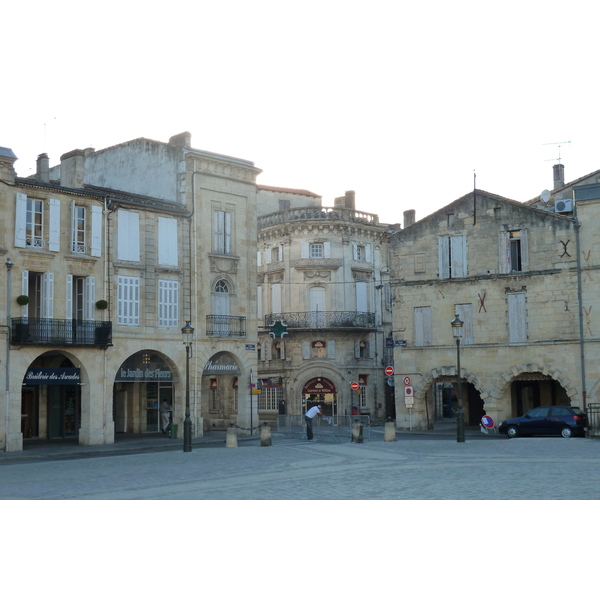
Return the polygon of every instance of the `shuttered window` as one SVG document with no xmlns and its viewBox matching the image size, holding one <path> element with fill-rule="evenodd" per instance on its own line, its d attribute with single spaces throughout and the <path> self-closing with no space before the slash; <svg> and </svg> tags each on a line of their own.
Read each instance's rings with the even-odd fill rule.
<svg viewBox="0 0 600 600">
<path fill-rule="evenodd" d="M 179 299 L 179 281 L 159 280 L 158 293 L 158 325 L 161 327 L 177 327 L 179 323 L 178 303 Z"/>
<path fill-rule="evenodd" d="M 219 210 L 215 210 L 213 218 L 213 250 L 215 253 L 229 255 L 232 251 L 232 242 L 231 238 L 232 232 L 232 214 L 229 212 Z"/>
<path fill-rule="evenodd" d="M 428 307 L 417 307 L 414 309 L 415 331 L 415 346 L 432 346 L 432 330 L 431 307 L 427 306 Z"/>
<path fill-rule="evenodd" d="M 446 236 L 438 238 L 439 279 L 467 277 L 467 271 L 466 236 Z"/>
<path fill-rule="evenodd" d="M 139 213 L 125 211 L 120 209 L 118 213 L 118 260 L 140 262 L 140 230 Z"/>
<path fill-rule="evenodd" d="M 522 292 L 507 294 L 508 306 L 508 317 L 509 339 L 510 343 L 523 343 L 527 341 L 526 305 L 526 294 Z"/>
<path fill-rule="evenodd" d="M 136 277 L 118 276 L 118 324 L 123 325 L 129 325 L 136 326 L 140 324 L 140 278 Z"/>
<path fill-rule="evenodd" d="M 158 260 L 160 265 L 178 266 L 178 235 L 177 220 L 173 218 L 158 217 Z"/>
</svg>

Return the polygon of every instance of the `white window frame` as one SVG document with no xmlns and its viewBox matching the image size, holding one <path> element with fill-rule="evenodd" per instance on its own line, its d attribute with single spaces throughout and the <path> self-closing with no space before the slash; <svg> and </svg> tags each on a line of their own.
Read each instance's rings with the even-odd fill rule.
<svg viewBox="0 0 600 600">
<path fill-rule="evenodd" d="M 232 253 L 232 213 L 229 211 L 219 210 L 215 210 L 213 216 L 213 250 L 216 254 L 229 255 Z"/>
<path fill-rule="evenodd" d="M 140 326 L 140 277 L 118 276 L 118 312 L 117 323 L 120 325 L 135 326 Z"/>
<path fill-rule="evenodd" d="M 358 394 L 359 398 L 359 409 L 366 409 L 367 407 L 367 386 L 365 385 L 360 385 L 359 387 L 360 393 Z"/>
<path fill-rule="evenodd" d="M 283 399 L 283 388 L 281 387 L 276 388 L 268 387 L 263 385 L 262 393 L 259 396 L 259 410 L 269 410 L 274 411 L 279 409 L 279 401 Z"/>
<path fill-rule="evenodd" d="M 73 201 L 71 204 L 71 252 L 77 254 L 87 254 L 86 238 L 87 216 L 87 211 L 85 207 L 77 204 Z"/>
<path fill-rule="evenodd" d="M 43 201 L 31 198 L 27 198 L 26 211 L 26 221 L 25 232 L 26 245 L 27 247 L 36 248 L 44 248 L 44 210 Z M 36 216 L 39 215 L 39 223 L 36 223 Z"/>
<path fill-rule="evenodd" d="M 179 323 L 179 281 L 175 280 L 158 280 L 158 327 L 178 327 Z"/>
</svg>

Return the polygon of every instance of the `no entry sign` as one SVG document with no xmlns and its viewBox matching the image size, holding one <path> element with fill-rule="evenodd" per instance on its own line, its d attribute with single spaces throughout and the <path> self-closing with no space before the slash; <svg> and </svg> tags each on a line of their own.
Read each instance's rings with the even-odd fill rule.
<svg viewBox="0 0 600 600">
<path fill-rule="evenodd" d="M 391 366 L 387 366 L 385 369 L 385 375 L 388 376 L 392 376 L 394 373 L 394 368 Z"/>
<path fill-rule="evenodd" d="M 359 386 L 358 382 L 352 382 L 351 385 L 351 389 L 354 390 L 358 390 L 359 388 Z"/>
</svg>

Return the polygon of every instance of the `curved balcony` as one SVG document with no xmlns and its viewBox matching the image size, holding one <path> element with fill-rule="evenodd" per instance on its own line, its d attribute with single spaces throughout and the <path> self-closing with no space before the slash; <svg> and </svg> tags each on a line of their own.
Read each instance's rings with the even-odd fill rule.
<svg viewBox="0 0 600 600">
<path fill-rule="evenodd" d="M 265 329 L 269 331 L 269 325 L 275 321 L 280 320 L 284 321 L 287 325 L 288 330 L 328 329 L 351 330 L 359 329 L 364 330 L 370 330 L 375 329 L 375 313 L 367 312 L 339 311 L 318 311 L 314 312 L 296 312 L 265 315 Z"/>
<path fill-rule="evenodd" d="M 262 216 L 258 218 L 258 229 L 275 225 L 299 221 L 319 220 L 330 221 L 345 221 L 373 225 L 377 225 L 379 221 L 378 215 L 355 210 L 340 206 L 332 207 L 310 207 L 289 209 Z"/>
</svg>

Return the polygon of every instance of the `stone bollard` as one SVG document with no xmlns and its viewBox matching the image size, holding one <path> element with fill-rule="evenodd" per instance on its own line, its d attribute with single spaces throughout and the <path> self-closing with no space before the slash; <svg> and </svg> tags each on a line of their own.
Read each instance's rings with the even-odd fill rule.
<svg viewBox="0 0 600 600">
<path fill-rule="evenodd" d="M 271 446 L 272 444 L 271 433 L 271 429 L 267 422 L 265 421 L 261 429 L 261 446 Z"/>
<path fill-rule="evenodd" d="M 362 425 L 360 422 L 356 421 L 352 426 L 352 442 L 355 443 L 361 443 L 363 442 L 363 438 Z"/>
<path fill-rule="evenodd" d="M 384 440 L 385 442 L 396 441 L 396 434 L 395 425 L 391 420 L 390 422 L 386 422 L 384 428 Z"/>
<path fill-rule="evenodd" d="M 231 448 L 238 447 L 237 438 L 237 431 L 233 423 L 230 423 L 230 427 L 227 429 L 226 436 L 226 447 Z"/>
</svg>

